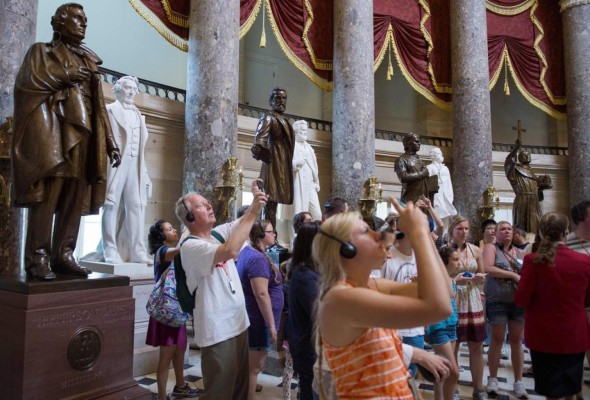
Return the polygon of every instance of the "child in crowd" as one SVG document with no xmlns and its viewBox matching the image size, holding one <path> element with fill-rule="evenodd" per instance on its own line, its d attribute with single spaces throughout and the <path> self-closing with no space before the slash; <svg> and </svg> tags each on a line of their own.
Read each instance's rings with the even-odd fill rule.
<svg viewBox="0 0 590 400">
<path fill-rule="evenodd" d="M 444 320 L 435 324 L 431 325 L 426 328 L 426 338 L 431 347 L 434 349 L 435 353 L 448 359 L 451 363 L 451 368 L 449 377 L 442 383 L 437 381 L 434 386 L 434 390 L 435 400 L 445 400 L 460 399 L 459 393 L 456 389 L 459 378 L 459 370 L 454 353 L 454 348 L 457 338 L 456 332 L 458 317 L 454 297 L 450 299 L 453 312 L 451 316 Z M 455 276 L 460 265 L 460 259 L 458 250 L 451 246 L 445 245 L 438 250 L 441 258 L 446 267 L 449 276 Z M 456 284 L 464 285 L 470 280 L 459 273 L 452 282 L 453 291 L 456 293 Z"/>
<path fill-rule="evenodd" d="M 168 399 L 197 398 L 200 394 L 199 390 L 191 388 L 184 380 L 184 356 L 187 344 L 186 326 L 176 327 L 171 327 L 163 324 L 150 317 L 146 339 L 146 344 L 160 348 L 159 360 L 156 374 L 159 400 Z M 151 226 L 148 234 L 149 252 L 154 255 L 154 277 L 156 282 L 160 280 L 161 276 L 170 266 L 174 258 L 180 251 L 177 232 L 170 223 L 160 219 Z M 166 396 L 166 391 L 170 362 L 173 364 L 176 380 L 176 384 L 170 396 Z"/>
</svg>

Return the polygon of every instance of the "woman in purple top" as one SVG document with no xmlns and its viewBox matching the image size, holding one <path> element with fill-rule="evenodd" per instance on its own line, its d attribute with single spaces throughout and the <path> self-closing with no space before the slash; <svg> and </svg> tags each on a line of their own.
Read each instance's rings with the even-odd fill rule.
<svg viewBox="0 0 590 400">
<path fill-rule="evenodd" d="M 184 355 L 187 343 L 186 326 L 172 327 L 164 325 L 150 316 L 146 340 L 146 344 L 156 347 L 160 347 L 159 360 L 156 374 L 158 390 L 158 399 L 167 399 L 194 398 L 198 396 L 200 392 L 190 387 L 184 380 Z M 175 256 L 180 250 L 177 232 L 170 223 L 163 220 L 157 220 L 150 228 L 148 236 L 150 254 L 154 254 L 154 276 L 156 283 L 171 264 Z M 170 397 L 167 397 L 166 391 L 170 362 L 173 364 L 176 380 L 176 384 Z"/>
<path fill-rule="evenodd" d="M 237 267 L 245 297 L 246 307 L 250 323 L 248 330 L 249 344 L 249 399 L 253 398 L 255 393 L 257 376 L 264 364 L 265 358 L 272 343 L 276 342 L 284 300 L 282 286 L 282 276 L 278 267 L 273 264 L 265 252 L 266 247 L 273 245 L 276 239 L 276 234 L 271 223 L 263 219 L 259 224 L 254 224 L 249 234 L 250 246 L 245 247 L 239 254 Z"/>
</svg>

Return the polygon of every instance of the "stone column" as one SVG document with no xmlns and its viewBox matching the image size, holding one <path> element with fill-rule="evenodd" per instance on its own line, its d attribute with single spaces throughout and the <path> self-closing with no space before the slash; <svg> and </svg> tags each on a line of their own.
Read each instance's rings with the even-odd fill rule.
<svg viewBox="0 0 590 400">
<path fill-rule="evenodd" d="M 472 224 L 477 223 L 477 208 L 481 203 L 483 192 L 493 183 L 491 122 L 486 19 L 486 0 L 456 0 L 451 3 L 451 49 L 453 98 L 452 107 L 453 129 L 453 187 L 455 195 L 454 204 L 460 214 L 469 219 Z M 480 227 L 472 226 L 472 232 L 477 232 Z"/>
<path fill-rule="evenodd" d="M 16 76 L 28 48 L 34 43 L 36 31 L 38 0 L 0 0 L 0 63 L 0 125 L 5 124 L 8 117 L 13 116 L 14 108 L 13 89 Z M 23 209 L 6 206 L 7 197 L 4 202 L 0 200 L 0 274 L 16 274 L 20 271 L 23 259 L 23 251 L 25 234 L 24 215 Z M 10 159 L 0 156 L 0 181 L 0 192 L 2 192 L 2 184 L 10 185 L 12 181 L 11 174 Z M 5 143 L 0 146 L 9 145 Z"/>
<path fill-rule="evenodd" d="M 221 166 L 232 155 L 237 155 L 237 113 L 238 91 L 239 35 L 239 2 L 234 0 L 223 0 L 213 1 L 191 0 L 187 76 L 186 113 L 185 119 L 186 127 L 183 193 L 197 191 L 209 200 L 213 200 L 213 188 L 221 183 Z"/>
<path fill-rule="evenodd" d="M 590 154 L 588 150 L 590 146 L 590 60 L 588 56 L 590 49 L 590 0 L 561 0 L 559 4 L 561 9 L 563 25 L 564 56 L 567 104 L 568 147 L 569 155 L 568 159 L 569 175 L 569 192 L 570 206 L 584 200 L 590 200 Z"/>
<path fill-rule="evenodd" d="M 374 100 L 373 49 L 373 6 L 371 1 L 339 0 L 334 3 L 334 72 L 332 154 L 333 171 L 332 178 L 332 196 L 344 197 L 353 209 L 357 209 L 358 199 L 362 197 L 363 184 L 374 172 L 375 165 Z"/>
</svg>

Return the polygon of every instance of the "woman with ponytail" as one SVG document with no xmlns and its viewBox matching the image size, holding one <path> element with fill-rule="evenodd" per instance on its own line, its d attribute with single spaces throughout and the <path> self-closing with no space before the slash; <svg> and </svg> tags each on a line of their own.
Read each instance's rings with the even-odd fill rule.
<svg viewBox="0 0 590 400">
<path fill-rule="evenodd" d="M 558 398 L 573 399 L 581 390 L 584 354 L 590 347 L 590 329 L 585 309 L 590 299 L 590 257 L 567 248 L 565 243 L 568 232 L 568 218 L 560 213 L 547 213 L 541 218 L 539 226 L 540 243 L 536 253 L 529 254 L 525 258 L 520 281 L 515 296 L 515 302 L 520 306 L 526 308 L 525 319 L 525 342 L 530 351 L 533 366 L 536 392 L 550 399 Z"/>
</svg>

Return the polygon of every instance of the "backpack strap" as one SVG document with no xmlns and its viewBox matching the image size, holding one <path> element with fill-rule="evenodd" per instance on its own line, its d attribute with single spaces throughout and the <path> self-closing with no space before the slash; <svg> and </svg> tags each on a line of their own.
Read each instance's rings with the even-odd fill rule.
<svg viewBox="0 0 590 400">
<path fill-rule="evenodd" d="M 212 230 L 211 233 L 212 236 L 216 239 L 222 244 L 226 243 L 225 242 L 225 239 L 223 238 L 221 234 L 214 230 Z"/>
</svg>

